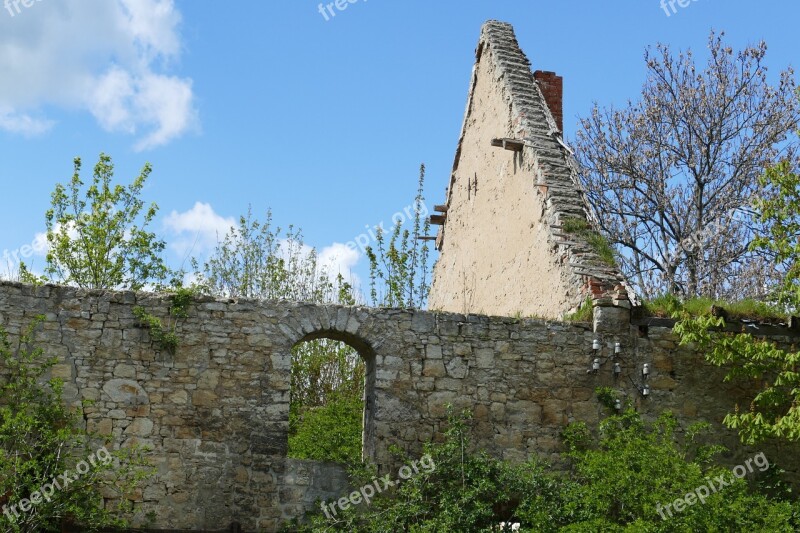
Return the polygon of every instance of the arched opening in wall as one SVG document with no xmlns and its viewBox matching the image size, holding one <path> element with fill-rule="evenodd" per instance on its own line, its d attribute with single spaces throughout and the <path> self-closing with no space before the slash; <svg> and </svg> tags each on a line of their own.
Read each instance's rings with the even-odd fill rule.
<svg viewBox="0 0 800 533">
<path fill-rule="evenodd" d="M 374 356 L 370 347 L 363 341 L 355 337 L 337 332 L 321 332 L 306 336 L 293 347 L 291 381 L 288 456 L 293 458 L 326 461 L 347 464 L 374 457 L 374 435 L 372 415 L 374 411 L 373 387 L 374 381 Z"/>
</svg>

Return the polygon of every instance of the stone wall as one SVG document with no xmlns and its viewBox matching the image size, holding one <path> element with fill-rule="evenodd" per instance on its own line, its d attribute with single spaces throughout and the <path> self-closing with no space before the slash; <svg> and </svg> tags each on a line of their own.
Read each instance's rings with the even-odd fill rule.
<svg viewBox="0 0 800 533">
<path fill-rule="evenodd" d="M 558 461 L 560 432 L 566 423 L 581 420 L 593 423 L 606 413 L 593 394 L 595 386 L 610 385 L 625 391 L 638 409 L 650 416 L 670 407 L 680 415 L 682 427 L 702 418 L 717 424 L 742 391 L 722 381 L 722 372 L 706 367 L 700 355 L 676 346 L 668 327 L 632 328 L 621 335 L 595 335 L 590 324 L 576 325 L 548 321 L 385 309 L 351 308 L 280 302 L 198 300 L 189 307 L 189 316 L 179 327 L 180 344 L 174 356 L 160 352 L 134 318 L 132 308 L 139 304 L 157 316 L 166 316 L 168 300 L 152 295 L 128 292 L 94 292 L 61 287 L 0 283 L 0 324 L 15 338 L 38 314 L 46 317 L 36 337 L 47 354 L 59 357 L 53 374 L 65 379 L 67 399 L 77 406 L 83 398 L 95 403 L 82 411 L 89 429 L 112 435 L 111 447 L 150 444 L 158 475 L 148 483 L 136 504 L 138 517 L 155 510 L 158 528 L 221 528 L 237 519 L 247 529 L 275 530 L 285 520 L 299 515 L 317 499 L 339 498 L 348 492 L 341 467 L 286 459 L 290 382 L 290 350 L 297 342 L 323 336 L 351 343 L 367 361 L 365 452 L 387 474 L 398 468 L 387 449 L 397 443 L 413 457 L 421 454 L 423 442 L 440 437 L 446 422 L 445 404 L 473 410 L 476 444 L 500 458 L 521 461 L 535 455 Z M 615 382 L 607 362 L 597 375 L 586 374 L 594 354 L 592 340 L 601 339 L 605 356 L 617 341 L 622 344 L 624 376 Z M 645 400 L 632 385 L 645 361 L 653 364 L 652 395 Z M 787 467 L 796 469 L 797 449 L 789 457 L 765 448 L 770 461 L 787 461 Z M 730 460 L 752 452 L 737 447 Z M 722 437 L 735 445 L 732 433 L 720 430 Z"/>
</svg>

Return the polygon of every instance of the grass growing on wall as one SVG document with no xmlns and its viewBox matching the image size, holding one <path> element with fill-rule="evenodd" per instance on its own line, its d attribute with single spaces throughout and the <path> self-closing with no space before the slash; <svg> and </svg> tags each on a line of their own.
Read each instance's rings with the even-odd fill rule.
<svg viewBox="0 0 800 533">
<path fill-rule="evenodd" d="M 569 217 L 562 220 L 562 228 L 564 232 L 569 234 L 578 235 L 587 242 L 602 261 L 610 266 L 617 266 L 615 252 L 613 248 L 606 238 L 592 228 L 586 220 L 575 217 Z"/>
<path fill-rule="evenodd" d="M 593 322 L 593 306 L 591 298 L 588 296 L 583 304 L 582 303 L 579 309 L 572 313 L 568 314 L 563 318 L 565 322 Z"/>
<path fill-rule="evenodd" d="M 664 295 L 645 302 L 643 305 L 647 316 L 667 318 L 672 317 L 675 312 L 686 311 L 691 316 L 695 317 L 711 315 L 711 307 L 721 308 L 730 319 L 772 320 L 785 318 L 786 313 L 780 309 L 763 302 L 751 299 L 747 299 L 735 302 L 727 302 L 706 297 L 697 297 L 682 301 L 674 295 Z"/>
</svg>

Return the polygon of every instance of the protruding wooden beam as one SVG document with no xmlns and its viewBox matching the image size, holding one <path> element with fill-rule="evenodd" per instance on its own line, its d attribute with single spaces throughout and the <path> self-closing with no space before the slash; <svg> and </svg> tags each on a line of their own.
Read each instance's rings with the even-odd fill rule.
<svg viewBox="0 0 800 533">
<path fill-rule="evenodd" d="M 446 205 L 435 205 L 434 207 L 434 211 L 442 213 L 446 213 L 448 210 L 448 206 Z"/>
<path fill-rule="evenodd" d="M 444 225 L 444 224 L 446 220 L 446 215 L 431 215 L 429 218 L 430 223 L 434 225 Z"/>
<path fill-rule="evenodd" d="M 517 152 L 523 150 L 524 146 L 524 141 L 508 138 L 496 138 L 491 141 L 492 146 L 497 147 L 501 147 L 507 150 L 513 151 Z"/>
<path fill-rule="evenodd" d="M 423 241 L 434 241 L 438 238 L 435 236 L 420 236 L 419 235 L 418 240 Z"/>
</svg>

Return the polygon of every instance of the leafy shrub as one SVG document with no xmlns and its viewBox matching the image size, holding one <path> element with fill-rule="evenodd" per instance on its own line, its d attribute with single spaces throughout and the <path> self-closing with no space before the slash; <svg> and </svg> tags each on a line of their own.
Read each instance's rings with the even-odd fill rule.
<svg viewBox="0 0 800 533">
<path fill-rule="evenodd" d="M 45 379 L 48 371 L 56 364 L 56 358 L 47 358 L 41 349 L 33 347 L 34 332 L 43 319 L 39 318 L 22 334 L 18 346 L 12 347 L 6 332 L 0 328 L 0 502 L 3 512 L 0 516 L 0 530 L 10 532 L 33 531 L 60 531 L 61 521 L 74 522 L 89 528 L 124 525 L 121 515 L 129 506 L 126 499 L 151 472 L 144 458 L 143 450 L 136 448 L 108 452 L 99 436 L 88 435 L 81 427 L 77 415 L 65 406 L 62 400 L 63 383 L 58 379 Z M 118 502 L 116 506 L 105 499 L 111 496 Z M 68 485 L 62 476 L 74 478 Z"/>
<path fill-rule="evenodd" d="M 688 428 L 686 442 L 679 444 L 675 437 L 676 419 L 669 413 L 664 414 L 652 425 L 645 423 L 636 412 L 630 409 L 601 421 L 594 438 L 585 423 L 577 423 L 564 430 L 570 471 L 556 470 L 536 460 L 514 465 L 474 450 L 470 444 L 467 416 L 451 416 L 444 442 L 424 446 L 436 466 L 432 472 L 421 472 L 389 493 L 382 493 L 368 506 L 363 504 L 329 517 L 315 513 L 305 525 L 292 524 L 291 531 L 320 532 L 342 531 L 365 532 L 484 532 L 510 531 L 511 524 L 519 524 L 522 532 L 633 532 L 755 531 L 790 532 L 799 525 L 800 505 L 769 497 L 751 488 L 739 478 L 701 502 L 669 515 L 665 506 L 707 484 L 710 478 L 721 475 L 733 480 L 731 472 L 713 461 L 722 447 L 698 443 L 706 425 Z M 370 477 L 354 477 L 352 484 L 356 487 L 370 483 Z"/>
<path fill-rule="evenodd" d="M 680 531 L 793 531 L 790 525 L 792 509 L 790 504 L 771 500 L 759 493 L 750 491 L 746 482 L 738 479 L 706 499 L 704 504 L 696 503 L 679 512 L 665 506 L 701 487 L 717 476 L 724 475 L 726 480 L 733 478 L 730 471 L 714 463 L 713 458 L 722 447 L 700 445 L 695 442 L 702 432 L 691 428 L 689 441 L 681 445 L 675 439 L 676 418 L 667 412 L 651 425 L 646 424 L 635 411 L 629 409 L 623 413 L 609 417 L 600 423 L 598 443 L 586 449 L 571 447 L 567 453 L 572 465 L 572 470 L 560 496 L 563 500 L 562 508 L 570 511 L 559 520 L 562 526 L 571 526 L 563 531 L 639 531 L 667 532 Z"/>
<path fill-rule="evenodd" d="M 290 431 L 289 444 L 290 456 L 295 458 L 337 462 L 344 464 L 356 464 L 361 461 L 362 443 L 361 439 L 363 408 L 363 401 L 358 397 L 347 394 L 341 394 L 328 399 L 323 405 L 305 410 L 300 414 L 296 409 L 290 412 Z"/>
</svg>

